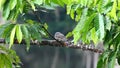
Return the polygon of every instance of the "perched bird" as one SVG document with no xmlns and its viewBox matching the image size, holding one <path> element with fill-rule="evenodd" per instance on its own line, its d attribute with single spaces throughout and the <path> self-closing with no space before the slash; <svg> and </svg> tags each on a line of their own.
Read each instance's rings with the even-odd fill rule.
<svg viewBox="0 0 120 68">
<path fill-rule="evenodd" d="M 68 39 L 64 36 L 65 35 L 59 32 L 56 32 L 54 36 L 54 38 L 58 40 L 59 41 L 66 42 L 67 40 Z"/>
</svg>

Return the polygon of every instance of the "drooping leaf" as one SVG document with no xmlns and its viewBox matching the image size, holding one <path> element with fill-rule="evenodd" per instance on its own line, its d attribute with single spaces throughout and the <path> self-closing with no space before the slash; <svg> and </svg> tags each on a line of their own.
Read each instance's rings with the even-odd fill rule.
<svg viewBox="0 0 120 68">
<path fill-rule="evenodd" d="M 67 14 L 70 14 L 71 6 L 73 5 L 69 5 L 65 6 L 67 7 Z"/>
<path fill-rule="evenodd" d="M 113 5 L 112 10 L 107 14 L 114 19 L 116 21 L 118 21 L 118 19 L 116 15 L 116 12 L 117 4 L 116 0 L 114 0 L 114 1 Z"/>
<path fill-rule="evenodd" d="M 13 28 L 14 28 L 15 24 L 10 24 L 10 23 L 8 24 L 7 22 L 6 24 L 8 24 L 8 25 L 6 25 L 6 27 L 4 28 L 4 30 L 1 32 L 2 33 L 1 36 L 2 38 L 5 38 L 5 40 L 7 44 L 8 42 L 10 42 L 10 35 Z M 3 33 L 2 33 L 3 32 Z"/>
<path fill-rule="evenodd" d="M 80 32 L 83 28 L 85 23 L 84 23 L 86 19 L 88 9 L 86 8 L 84 9 L 83 9 L 81 18 L 79 22 L 75 28 L 74 29 L 72 33 L 73 33 L 74 41 L 75 45 L 77 42 L 80 38 L 81 37 Z"/>
<path fill-rule="evenodd" d="M 10 10 L 13 10 L 15 7 L 17 3 L 17 0 L 10 0 L 9 7 L 10 5 Z"/>
<path fill-rule="evenodd" d="M 21 26 L 21 27 L 23 35 L 23 39 L 24 37 L 27 45 L 27 50 L 29 50 L 30 46 L 30 37 L 29 32 L 26 26 L 24 25 Z"/>
<path fill-rule="evenodd" d="M 82 14 L 82 10 L 83 9 L 79 8 L 76 10 L 77 16 L 76 14 L 75 21 L 77 21 L 77 23 L 80 19 Z"/>
<path fill-rule="evenodd" d="M 109 54 L 108 64 L 108 68 L 114 68 L 115 64 L 116 56 L 116 52 L 111 52 L 110 56 Z"/>
<path fill-rule="evenodd" d="M 95 44 L 98 42 L 98 36 L 96 34 L 95 28 L 92 28 L 91 31 L 91 38 Z"/>
<path fill-rule="evenodd" d="M 4 7 L 3 12 L 3 16 L 6 21 L 10 13 L 10 9 L 8 4 L 7 3 Z"/>
<path fill-rule="evenodd" d="M 23 37 L 22 36 L 21 25 L 19 24 L 17 25 L 16 26 L 16 37 L 18 41 L 18 43 L 21 43 Z"/>
<path fill-rule="evenodd" d="M 3 9 L 3 5 L 5 4 L 6 0 L 0 0 L 0 10 Z"/>
<path fill-rule="evenodd" d="M 45 22 L 44 25 L 45 29 L 48 29 L 48 26 Z"/>
<path fill-rule="evenodd" d="M 109 52 L 105 52 L 101 55 L 100 56 L 97 64 L 97 68 L 107 68 L 106 64 L 108 64 L 108 60 Z"/>
<path fill-rule="evenodd" d="M 105 28 L 110 31 L 112 24 L 109 18 L 106 18 L 106 27 Z"/>
<path fill-rule="evenodd" d="M 99 26 L 100 36 L 100 40 L 104 40 L 103 39 L 105 35 L 104 22 L 104 20 L 103 15 L 99 14 Z"/>
<path fill-rule="evenodd" d="M 18 25 L 15 25 L 12 30 L 10 36 L 10 44 L 9 48 L 11 48 L 12 44 L 13 46 L 15 34 L 16 30 L 16 26 Z"/>
<path fill-rule="evenodd" d="M 31 34 L 31 36 L 33 40 L 38 39 L 36 40 L 41 41 L 41 34 L 39 32 L 39 25 L 37 24 L 32 25 L 28 26 L 29 31 Z"/>
<path fill-rule="evenodd" d="M 5 23 L 7 24 L 0 25 L 0 36 L 1 38 L 3 34 L 5 29 L 11 24 L 9 23 Z"/>
<path fill-rule="evenodd" d="M 70 14 L 71 18 L 74 19 L 74 14 L 75 10 L 73 9 L 71 9 Z"/>
</svg>

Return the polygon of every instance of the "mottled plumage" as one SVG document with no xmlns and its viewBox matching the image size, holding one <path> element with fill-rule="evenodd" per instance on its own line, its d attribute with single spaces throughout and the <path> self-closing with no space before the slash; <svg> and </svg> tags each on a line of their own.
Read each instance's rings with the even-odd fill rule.
<svg viewBox="0 0 120 68">
<path fill-rule="evenodd" d="M 67 40 L 68 39 L 64 36 L 65 35 L 59 32 L 56 32 L 54 36 L 54 38 L 58 40 L 59 41 L 61 41 L 66 42 Z"/>
</svg>

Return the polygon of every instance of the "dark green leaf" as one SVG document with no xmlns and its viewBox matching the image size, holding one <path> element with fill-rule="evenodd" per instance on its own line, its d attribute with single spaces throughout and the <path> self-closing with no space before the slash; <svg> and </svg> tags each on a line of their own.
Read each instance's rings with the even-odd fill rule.
<svg viewBox="0 0 120 68">
<path fill-rule="evenodd" d="M 10 9 L 8 5 L 9 4 L 6 4 L 3 11 L 3 16 L 6 21 L 10 13 Z"/>
<path fill-rule="evenodd" d="M 116 52 L 111 52 L 109 56 L 108 63 L 108 68 L 114 68 L 116 57 Z"/>
<path fill-rule="evenodd" d="M 30 37 L 29 32 L 26 26 L 25 25 L 25 24 L 21 26 L 22 31 L 23 35 L 23 39 L 24 37 L 27 44 L 27 50 L 29 50 L 30 46 Z"/>
</svg>

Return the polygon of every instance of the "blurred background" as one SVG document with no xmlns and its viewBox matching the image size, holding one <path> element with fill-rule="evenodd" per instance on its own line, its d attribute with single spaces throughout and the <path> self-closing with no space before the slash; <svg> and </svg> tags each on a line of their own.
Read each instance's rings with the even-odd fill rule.
<svg viewBox="0 0 120 68">
<path fill-rule="evenodd" d="M 31 47 L 29 51 L 26 51 L 25 46 L 26 45 L 17 45 L 13 47 L 17 51 L 18 57 L 19 55 L 22 62 L 21 67 L 24 68 L 97 68 L 95 67 L 96 65 L 97 57 L 95 57 L 95 53 L 87 51 L 84 51 L 80 49 L 65 48 L 61 47 L 55 47 L 45 46 L 41 46 L 31 45 Z M 50 11 L 46 11 L 46 9 L 40 10 L 38 11 L 38 15 L 39 15 L 42 21 L 42 22 L 47 23 L 49 27 L 48 26 L 48 30 L 53 36 L 55 32 L 60 32 L 64 34 L 65 35 L 74 28 L 77 23 L 73 20 L 67 15 L 66 14 L 66 10 L 63 8 L 57 7 L 57 8 L 49 10 Z M 33 13 L 30 12 L 24 16 L 27 18 L 32 19 L 37 21 L 37 19 Z M 21 20 L 21 18 L 17 18 L 20 20 Z"/>
</svg>

